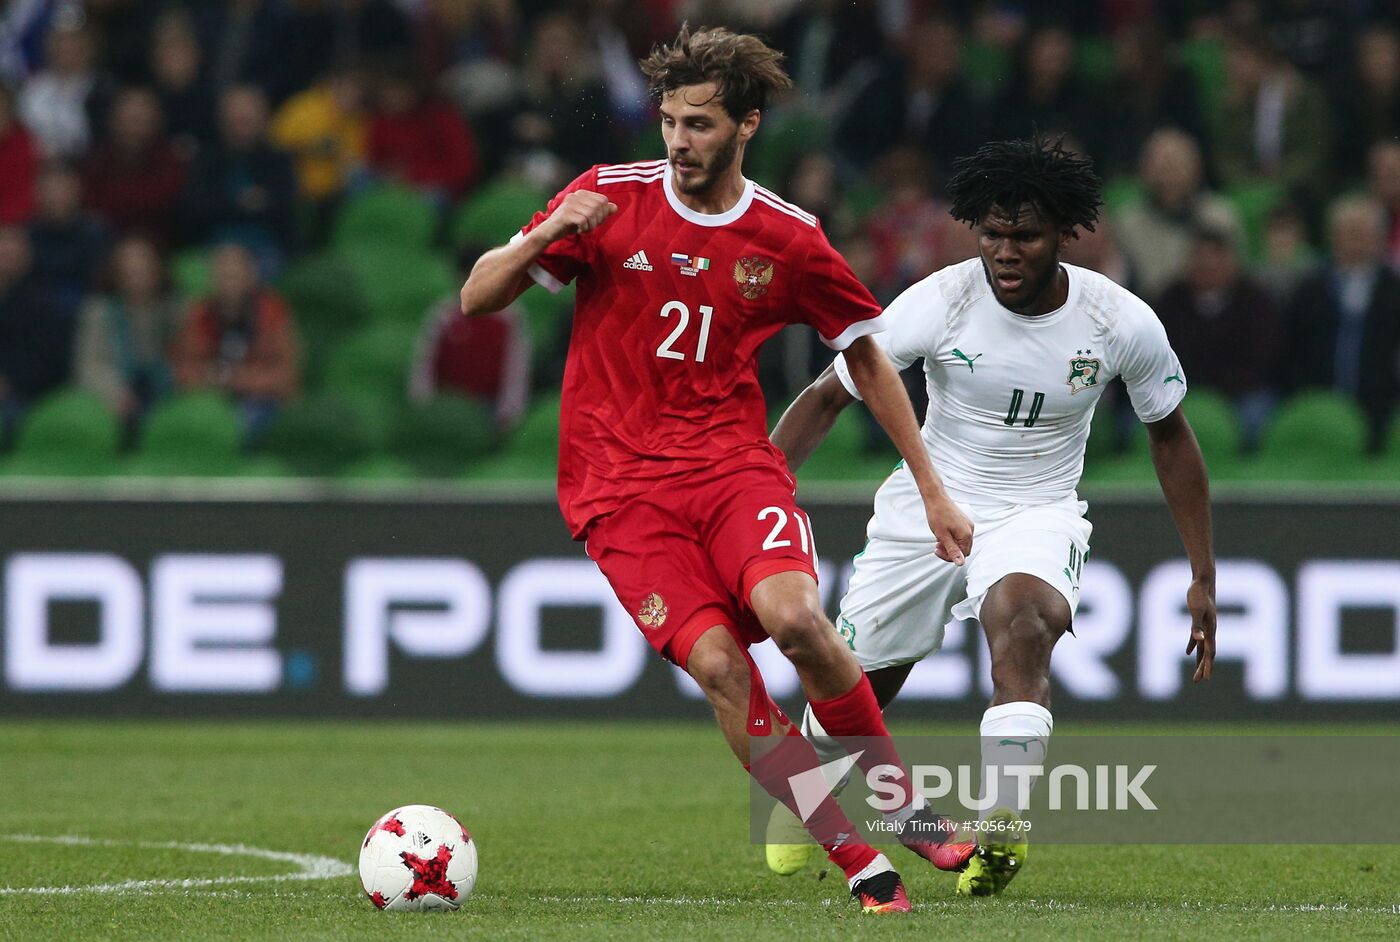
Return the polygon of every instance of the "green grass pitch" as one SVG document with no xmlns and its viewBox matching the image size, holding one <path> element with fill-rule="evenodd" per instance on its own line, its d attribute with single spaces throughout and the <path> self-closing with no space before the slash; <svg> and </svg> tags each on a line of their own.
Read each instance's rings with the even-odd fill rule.
<svg viewBox="0 0 1400 942">
<path fill-rule="evenodd" d="M 873 918 L 855 912 L 839 873 L 778 878 L 765 872 L 761 849 L 747 842 L 747 783 L 714 729 L 705 725 L 18 722 L 0 723 L 0 939 L 603 939 L 1092 938 L 1400 938 L 1400 848 L 1372 846 L 1035 846 L 1026 870 L 1000 899 L 954 899 L 952 878 L 894 850 L 916 905 L 912 916 Z M 476 894 L 455 914 L 386 914 L 373 909 L 353 876 L 289 880 L 300 869 L 291 855 L 321 855 L 353 867 L 363 833 L 383 811 L 404 803 L 434 803 L 455 812 L 473 832 L 482 862 Z"/>
</svg>

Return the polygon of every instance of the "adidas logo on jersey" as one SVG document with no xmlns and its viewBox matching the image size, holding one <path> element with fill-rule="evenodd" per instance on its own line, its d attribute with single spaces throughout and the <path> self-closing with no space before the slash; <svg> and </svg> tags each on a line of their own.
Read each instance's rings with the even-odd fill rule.
<svg viewBox="0 0 1400 942">
<path fill-rule="evenodd" d="M 649 272 L 654 270 L 654 266 L 649 261 L 646 255 L 645 251 L 639 251 L 626 260 L 623 265 L 624 269 L 628 269 Z"/>
</svg>

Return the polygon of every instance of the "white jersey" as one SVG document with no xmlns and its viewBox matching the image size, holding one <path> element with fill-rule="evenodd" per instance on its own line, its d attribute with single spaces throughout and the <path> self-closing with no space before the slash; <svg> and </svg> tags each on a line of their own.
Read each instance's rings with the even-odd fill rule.
<svg viewBox="0 0 1400 942">
<path fill-rule="evenodd" d="M 1075 497 L 1094 408 L 1109 380 L 1122 376 L 1138 417 L 1144 422 L 1160 421 L 1174 410 L 1187 391 L 1183 371 L 1158 318 L 1147 304 L 1111 280 L 1088 269 L 1064 264 L 1069 280 L 1067 301 L 1058 311 L 1036 316 L 1017 315 L 997 303 L 979 257 L 948 267 L 909 287 L 886 310 L 887 331 L 872 336 L 901 371 L 918 359 L 924 360 L 929 406 L 921 434 L 934 465 L 953 497 L 978 503 L 1041 505 Z M 834 365 L 845 388 L 858 397 L 842 355 Z"/>
</svg>

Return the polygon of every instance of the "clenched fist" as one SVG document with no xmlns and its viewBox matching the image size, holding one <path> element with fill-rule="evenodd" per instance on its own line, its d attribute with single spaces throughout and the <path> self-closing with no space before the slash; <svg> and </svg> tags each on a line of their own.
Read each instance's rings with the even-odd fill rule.
<svg viewBox="0 0 1400 942">
<path fill-rule="evenodd" d="M 545 222 L 540 226 L 552 241 L 572 235 L 588 232 L 596 228 L 619 208 L 601 193 L 583 190 L 577 190 L 567 195 Z"/>
</svg>

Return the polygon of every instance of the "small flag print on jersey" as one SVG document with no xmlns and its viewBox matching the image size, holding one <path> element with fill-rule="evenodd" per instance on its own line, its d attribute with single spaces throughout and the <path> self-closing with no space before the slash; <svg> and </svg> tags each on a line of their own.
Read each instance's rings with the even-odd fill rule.
<svg viewBox="0 0 1400 942">
<path fill-rule="evenodd" d="M 701 271 L 709 270 L 712 261 L 708 258 L 688 255 L 680 253 L 672 253 L 671 258 L 672 263 L 681 267 L 681 273 L 690 276 L 695 276 Z"/>
</svg>

